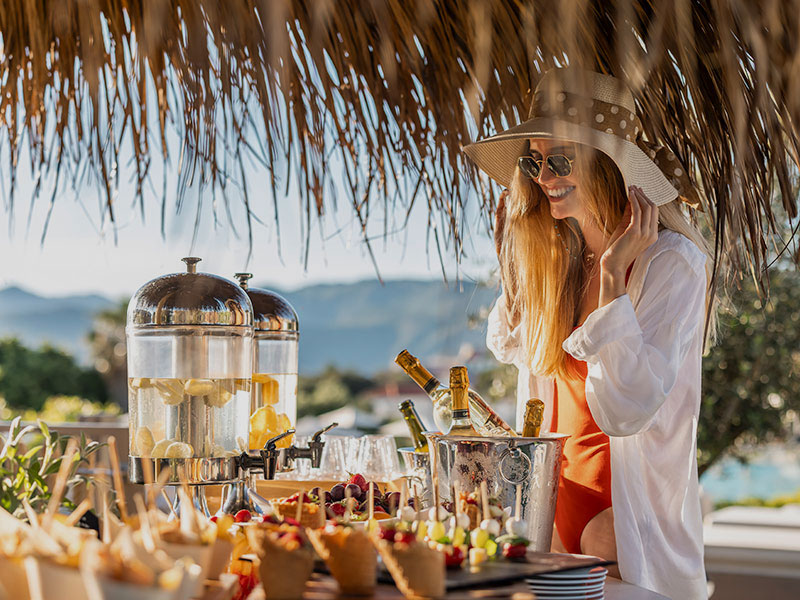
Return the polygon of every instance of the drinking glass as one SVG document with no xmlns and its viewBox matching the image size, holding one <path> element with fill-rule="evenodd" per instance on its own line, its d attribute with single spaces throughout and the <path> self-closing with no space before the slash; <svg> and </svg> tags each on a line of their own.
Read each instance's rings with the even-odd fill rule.
<svg viewBox="0 0 800 600">
<path fill-rule="evenodd" d="M 401 472 L 394 437 L 386 435 L 367 435 L 360 438 L 358 457 L 358 470 L 367 480 L 389 481 L 397 477 Z"/>
<path fill-rule="evenodd" d="M 337 480 L 346 478 L 348 470 L 347 450 L 351 440 L 355 438 L 343 436 L 333 435 L 324 435 L 324 443 L 319 470 L 315 469 L 315 478 Z"/>
</svg>

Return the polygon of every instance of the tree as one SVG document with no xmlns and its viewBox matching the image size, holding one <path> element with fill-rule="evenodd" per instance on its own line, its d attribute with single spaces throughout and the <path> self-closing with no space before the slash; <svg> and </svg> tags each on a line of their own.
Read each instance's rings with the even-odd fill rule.
<svg viewBox="0 0 800 600">
<path fill-rule="evenodd" d="M 309 377 L 300 377 L 298 384 L 298 417 L 321 414 L 347 405 L 356 404 L 359 396 L 362 392 L 374 386 L 373 380 L 348 371 L 341 372 L 332 366 L 328 366 L 322 373 Z"/>
<path fill-rule="evenodd" d="M 767 303 L 760 297 L 751 279 L 747 279 L 732 297 L 734 310 L 720 317 L 721 342 L 711 349 L 703 364 L 703 392 L 698 430 L 698 465 L 701 474 L 726 452 L 742 459 L 744 446 L 785 437 L 788 422 L 800 412 L 800 273 L 793 269 L 784 268 L 772 272 L 770 282 L 770 298 Z"/>
<path fill-rule="evenodd" d="M 14 338 L 0 340 L 0 393 L 10 408 L 40 410 L 48 398 L 56 395 L 79 396 L 86 399 L 105 403 L 108 398 L 106 386 L 99 374 L 93 369 L 84 369 L 77 364 L 72 356 L 62 351 L 46 345 L 38 349 L 30 349 Z"/>
<path fill-rule="evenodd" d="M 88 335 L 88 339 L 95 368 L 101 375 L 109 391 L 110 398 L 127 411 L 127 359 L 125 326 L 126 328 L 128 300 L 123 300 L 114 307 L 97 313 L 94 318 L 92 329 Z"/>
</svg>

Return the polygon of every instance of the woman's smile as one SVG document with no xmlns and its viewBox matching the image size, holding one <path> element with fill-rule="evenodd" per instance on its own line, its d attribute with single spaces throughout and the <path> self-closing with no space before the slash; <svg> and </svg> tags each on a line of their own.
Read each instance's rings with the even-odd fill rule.
<svg viewBox="0 0 800 600">
<path fill-rule="evenodd" d="M 551 203 L 561 202 L 565 197 L 575 190 L 575 186 L 555 186 L 549 187 L 541 186 Z"/>
</svg>

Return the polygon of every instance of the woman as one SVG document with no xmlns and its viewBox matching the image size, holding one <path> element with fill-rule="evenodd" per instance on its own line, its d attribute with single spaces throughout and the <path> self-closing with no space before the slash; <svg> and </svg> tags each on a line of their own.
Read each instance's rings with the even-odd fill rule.
<svg viewBox="0 0 800 600">
<path fill-rule="evenodd" d="M 504 290 L 489 316 L 488 346 L 499 360 L 519 366 L 518 415 L 529 396 L 545 401 L 545 428 L 571 435 L 565 445 L 554 532 L 554 550 L 591 554 L 617 561 L 622 579 L 677 599 L 707 598 L 696 462 L 696 429 L 700 399 L 701 368 L 709 261 L 707 244 L 685 216 L 684 200 L 692 195 L 683 169 L 670 152 L 653 148 L 644 141 L 632 94 L 615 78 L 570 68 L 546 72 L 537 88 L 528 121 L 464 149 L 473 161 L 509 191 L 501 196 L 495 232 Z"/>
</svg>

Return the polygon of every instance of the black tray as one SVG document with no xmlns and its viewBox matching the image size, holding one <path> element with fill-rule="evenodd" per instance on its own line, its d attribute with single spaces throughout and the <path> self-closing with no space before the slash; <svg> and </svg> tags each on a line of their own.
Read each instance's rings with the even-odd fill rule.
<svg viewBox="0 0 800 600">
<path fill-rule="evenodd" d="M 584 555 L 529 552 L 524 560 L 512 561 L 501 559 L 494 561 L 487 561 L 473 568 L 465 560 L 465 566 L 459 569 L 446 569 L 446 590 L 453 590 L 509 583 L 540 574 L 559 572 L 582 568 L 611 565 L 616 563 L 596 557 Z M 379 559 L 378 582 L 393 584 L 393 579 Z M 326 565 L 319 558 L 315 564 L 315 572 L 328 573 Z"/>
</svg>

